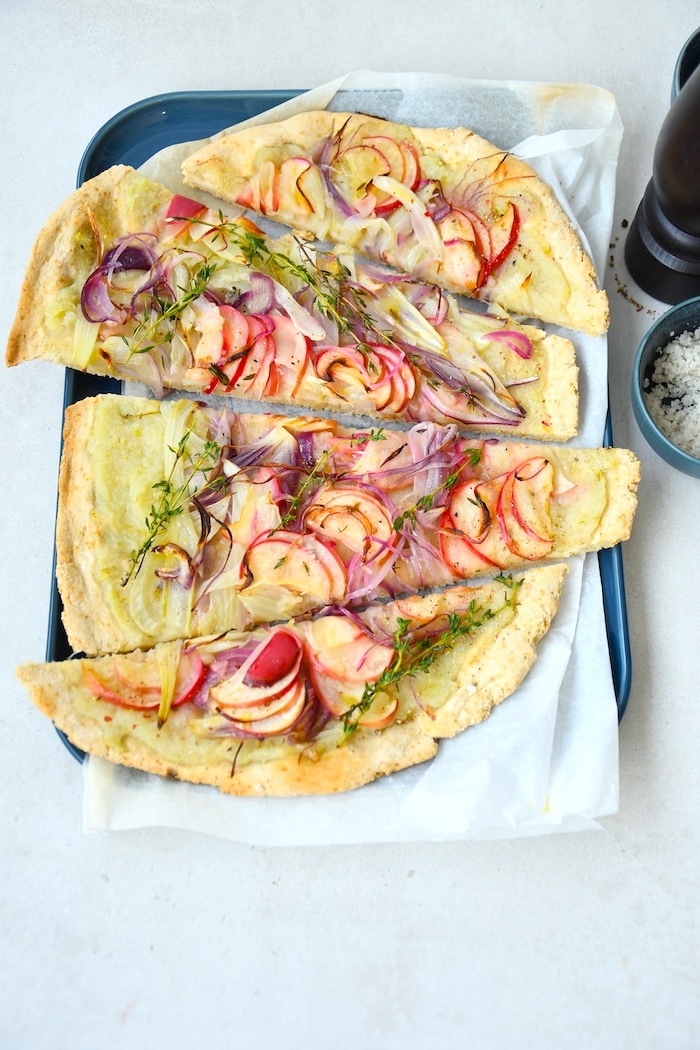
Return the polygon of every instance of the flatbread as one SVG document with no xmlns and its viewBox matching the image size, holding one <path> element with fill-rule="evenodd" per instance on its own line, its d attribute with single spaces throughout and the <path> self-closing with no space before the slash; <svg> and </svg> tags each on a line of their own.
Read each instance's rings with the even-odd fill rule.
<svg viewBox="0 0 700 1050">
<path fill-rule="evenodd" d="M 80 402 L 67 409 L 60 477 L 57 528 L 57 578 L 64 605 L 63 619 L 73 651 L 92 654 L 152 647 L 158 641 L 216 633 L 297 615 L 330 604 L 360 604 L 376 597 L 412 592 L 614 545 L 629 536 L 635 509 L 639 464 L 632 452 L 616 449 L 584 449 L 467 439 L 454 429 L 419 423 L 410 430 L 352 431 L 328 420 L 228 413 L 189 401 L 164 401 L 105 395 Z M 171 492 L 185 493 L 161 529 L 148 536 L 168 478 Z M 187 477 L 208 446 L 211 454 L 200 473 Z"/>
<path fill-rule="evenodd" d="M 609 311 L 606 293 L 597 287 L 594 269 L 568 217 L 550 189 L 529 166 L 466 128 L 412 128 L 360 114 L 315 111 L 300 113 L 284 121 L 241 130 L 213 140 L 185 160 L 182 167 L 185 183 L 334 243 L 343 243 L 453 291 L 496 303 L 509 312 L 597 335 L 608 330 Z M 311 175 L 302 165 L 311 161 Z"/>
<path fill-rule="evenodd" d="M 381 776 L 427 761 L 436 754 L 439 738 L 451 737 L 486 718 L 493 707 L 512 694 L 535 661 L 537 644 L 548 629 L 556 611 L 566 567 L 558 565 L 534 569 L 522 577 L 520 586 L 498 581 L 471 588 L 462 586 L 385 607 L 373 606 L 356 620 L 369 626 L 373 638 L 395 629 L 401 618 L 428 631 L 434 618 L 451 612 L 465 618 L 471 602 L 494 613 L 471 632 L 456 639 L 452 648 L 437 657 L 428 670 L 418 671 L 386 688 L 398 705 L 389 724 L 380 729 L 359 725 L 347 735 L 342 718 L 334 716 L 305 734 L 299 731 L 244 741 L 233 735 L 217 735 L 227 720 L 215 712 L 206 683 L 189 701 L 172 707 L 160 727 L 156 710 L 129 710 L 94 694 L 87 685 L 90 673 L 103 681 L 114 679 L 114 658 L 23 665 L 17 672 L 33 701 L 80 749 L 118 763 L 172 778 L 218 787 L 222 792 L 235 795 L 272 795 L 325 794 L 352 789 Z M 170 641 L 149 652 L 120 657 L 120 674 L 161 680 L 161 668 L 181 658 L 191 659 L 192 647 Z M 260 640 L 266 632 L 232 634 L 195 650 L 208 667 L 209 683 L 214 678 L 210 664 L 227 649 Z M 305 639 L 301 674 L 309 689 L 309 654 L 313 651 L 313 622 L 287 623 L 283 629 Z M 305 704 L 317 703 L 307 690 Z M 332 652 L 342 665 L 341 648 Z"/>
<path fill-rule="evenodd" d="M 388 419 L 457 422 L 466 429 L 564 441 L 576 434 L 578 419 L 578 373 L 571 341 L 501 316 L 478 314 L 414 281 L 387 281 L 376 267 L 371 272 L 348 249 L 332 257 L 290 237 L 272 241 L 254 226 L 225 221 L 217 212 L 206 212 L 195 222 L 167 220 L 169 208 L 178 213 L 192 205 L 127 167 L 117 165 L 89 181 L 67 199 L 39 235 L 31 257 L 7 348 L 8 365 L 38 357 L 95 374 L 142 381 L 159 396 L 169 388 Z M 151 321 L 187 296 L 192 302 L 155 327 Z M 105 262 L 129 234 L 134 236 L 110 273 Z M 315 292 L 302 275 L 321 282 Z M 141 258 L 145 250 L 152 268 L 144 270 Z M 211 234 L 224 221 L 227 232 Z"/>
</svg>

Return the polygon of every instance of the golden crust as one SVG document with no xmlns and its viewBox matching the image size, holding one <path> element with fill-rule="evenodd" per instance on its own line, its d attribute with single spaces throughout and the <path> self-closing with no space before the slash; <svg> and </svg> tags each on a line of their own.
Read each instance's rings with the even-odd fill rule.
<svg viewBox="0 0 700 1050">
<path fill-rule="evenodd" d="M 159 733 L 153 720 L 147 733 L 121 735 L 117 741 L 110 740 L 111 706 L 92 697 L 84 687 L 84 666 L 99 670 L 110 658 L 67 661 L 55 664 L 26 664 L 16 672 L 35 705 L 57 725 L 77 747 L 108 760 L 164 776 L 216 787 L 224 793 L 236 795 L 269 795 L 328 794 L 352 789 L 381 776 L 425 762 L 436 754 L 438 738 L 451 737 L 487 717 L 493 707 L 511 695 L 526 675 L 536 658 L 536 646 L 548 629 L 557 610 L 566 567 L 557 565 L 533 569 L 523 576 L 515 612 L 494 628 L 491 623 L 454 645 L 446 669 L 440 656 L 426 674 L 416 676 L 413 688 L 420 692 L 422 683 L 430 681 L 432 705 L 441 708 L 433 719 L 417 710 L 414 716 L 380 731 L 359 728 L 340 746 L 330 746 L 314 758 L 310 749 L 287 747 L 261 758 L 239 759 L 232 774 L 238 741 L 233 741 L 223 757 L 220 748 L 213 762 L 206 745 L 194 738 L 190 746 L 168 736 L 168 721 Z M 478 587 L 455 587 L 446 592 L 449 608 L 466 608 L 471 599 L 492 601 L 497 585 L 487 583 Z M 399 611 L 428 616 L 438 600 L 437 596 L 412 597 Z M 155 661 L 158 653 L 154 650 L 147 657 Z"/>
<path fill-rule="evenodd" d="M 529 166 L 466 128 L 412 128 L 357 114 L 311 111 L 295 115 L 285 121 L 251 127 L 213 140 L 185 160 L 182 166 L 184 183 L 234 203 L 265 160 L 278 164 L 289 156 L 313 158 L 320 143 L 344 129 L 349 139 L 354 130 L 370 123 L 371 133 L 400 137 L 408 135 L 418 148 L 423 167 L 444 169 L 443 189 L 448 192 L 477 161 L 500 155 L 499 177 L 507 184 L 509 196 L 532 208 L 532 221 L 522 221 L 517 246 L 479 292 L 477 297 L 495 302 L 507 311 L 597 335 L 606 333 L 609 323 L 609 308 L 606 293 L 597 287 L 595 271 L 573 227 L 550 187 Z M 313 234 L 338 243 L 347 243 L 373 255 L 372 239 L 364 237 L 366 227 L 354 222 L 350 227 L 338 210 L 329 224 L 312 213 L 302 224 Z M 466 291 L 443 274 L 439 264 L 427 265 L 421 276 L 456 293 Z M 265 209 L 268 216 L 290 225 L 300 225 L 299 214 L 281 199 L 276 210 Z M 399 248 L 383 243 L 381 259 L 401 269 L 404 265 Z"/>
<path fill-rule="evenodd" d="M 98 516 L 93 467 L 89 456 L 90 438 L 99 404 L 99 399 L 87 398 L 66 413 L 59 476 L 59 491 L 56 530 L 56 575 L 64 606 L 62 617 L 67 634 L 77 650 L 88 653 L 113 651 L 120 647 L 120 638 L 105 615 L 101 583 L 102 575 L 96 563 L 95 554 L 105 535 Z"/>
<path fill-rule="evenodd" d="M 114 239 L 149 224 L 155 209 L 172 196 L 165 188 L 143 178 L 127 166 L 114 166 L 88 182 L 75 192 L 55 211 L 41 231 L 34 245 L 21 290 L 17 312 L 10 332 L 6 353 L 6 363 L 11 366 L 37 357 L 70 366 L 72 360 L 74 319 L 83 283 L 98 264 L 100 254 L 90 219 L 91 214 L 98 217 L 102 235 Z M 92 371 L 106 375 L 110 373 L 98 363 Z"/>
</svg>

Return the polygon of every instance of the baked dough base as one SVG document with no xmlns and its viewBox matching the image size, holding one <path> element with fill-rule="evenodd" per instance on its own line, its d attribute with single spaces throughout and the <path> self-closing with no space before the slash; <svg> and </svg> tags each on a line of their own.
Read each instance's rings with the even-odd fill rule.
<svg viewBox="0 0 700 1050">
<path fill-rule="evenodd" d="M 16 672 L 35 705 L 80 749 L 117 763 L 168 777 L 216 787 L 224 793 L 241 796 L 327 794 L 354 789 L 378 777 L 430 760 L 438 750 L 438 739 L 452 737 L 486 718 L 494 706 L 510 696 L 526 676 L 536 658 L 538 642 L 548 630 L 558 607 L 566 566 L 559 564 L 534 569 L 523 575 L 514 612 L 488 622 L 470 636 L 458 640 L 452 651 L 436 660 L 428 672 L 416 675 L 411 686 L 418 696 L 429 680 L 434 718 L 415 706 L 411 717 L 378 731 L 359 728 L 339 746 L 335 743 L 314 753 L 313 748 L 253 746 L 235 760 L 239 741 L 233 739 L 214 746 L 187 731 L 188 704 L 172 712 L 161 731 L 152 717 L 147 729 L 114 737 L 112 717 L 115 707 L 91 696 L 83 683 L 84 666 L 98 670 L 110 657 L 49 664 L 25 664 Z M 459 587 L 448 590 L 450 606 L 465 608 L 471 598 L 485 604 L 502 591 L 504 586 L 489 582 L 478 587 Z M 440 596 L 415 597 L 401 604 L 400 615 L 429 611 Z M 143 719 L 139 712 L 128 712 L 127 721 Z M 157 661 L 158 650 L 152 650 L 148 657 Z"/>
<path fill-rule="evenodd" d="M 128 612 L 127 595 L 121 583 L 131 550 L 138 549 L 144 538 L 144 496 L 150 501 L 153 485 L 163 477 L 163 438 L 168 414 L 178 402 L 157 402 L 139 398 L 104 395 L 71 405 L 66 416 L 63 454 L 59 479 L 59 507 L 57 521 L 57 577 L 64 604 L 64 624 L 73 650 L 89 654 L 147 648 L 163 638 L 145 634 Z M 547 454 L 579 489 L 593 482 L 602 487 L 603 504 L 588 521 L 575 499 L 561 504 L 554 519 L 556 542 L 547 560 L 557 561 L 585 551 L 611 546 L 629 537 L 635 509 L 639 464 L 632 452 L 616 449 L 579 449 L 515 444 L 522 456 Z M 493 477 L 509 467 L 508 450 L 513 444 L 486 446 Z M 198 634 L 243 627 L 244 621 L 211 624 L 191 632 Z M 261 428 L 268 417 L 240 415 L 239 425 Z M 278 614 L 282 618 L 303 610 L 290 607 Z"/>
<path fill-rule="evenodd" d="M 595 271 L 572 224 L 549 186 L 526 164 L 466 128 L 412 128 L 358 114 L 311 111 L 295 115 L 287 120 L 249 128 L 215 139 L 187 158 L 181 166 L 185 183 L 235 204 L 250 180 L 267 160 L 277 165 L 290 156 L 313 159 L 323 141 L 344 129 L 349 141 L 355 130 L 371 124 L 372 134 L 415 142 L 424 172 L 439 174 L 448 201 L 452 190 L 473 166 L 486 158 L 500 157 L 499 177 L 523 213 L 516 247 L 475 296 L 499 304 L 505 311 L 597 335 L 606 333 L 609 323 L 609 307 L 605 291 L 597 287 Z M 345 243 L 375 257 L 370 226 L 376 217 L 363 223 L 354 216 L 350 225 L 338 207 L 334 207 L 330 223 L 313 213 L 304 219 L 302 229 L 335 243 Z M 438 263 L 426 264 L 420 276 L 459 294 L 469 291 L 445 277 Z M 263 212 L 270 218 L 299 228 L 302 224 L 299 213 L 280 199 L 277 209 Z M 405 268 L 400 247 L 385 244 L 380 258 L 399 269 Z"/>
</svg>

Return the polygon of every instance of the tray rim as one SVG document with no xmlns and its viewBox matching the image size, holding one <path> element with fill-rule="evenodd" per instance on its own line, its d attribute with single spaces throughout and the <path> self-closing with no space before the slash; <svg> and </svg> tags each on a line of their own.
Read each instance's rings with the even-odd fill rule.
<svg viewBox="0 0 700 1050">
<path fill-rule="evenodd" d="M 78 165 L 76 186 L 80 186 L 89 176 L 90 168 L 108 136 L 142 115 L 162 106 L 190 107 L 198 103 L 222 105 L 260 100 L 260 112 L 264 112 L 275 98 L 281 103 L 302 94 L 307 89 L 241 89 L 237 90 L 199 90 L 166 92 L 146 97 L 119 110 L 95 132 L 85 149 Z M 619 723 L 626 712 L 631 691 L 632 667 L 626 599 L 622 545 L 597 551 L 608 647 Z M 87 396 L 107 391 L 121 394 L 121 381 L 88 375 L 66 367 L 63 403 L 63 415 L 69 406 Z M 57 652 L 67 644 L 61 621 L 62 604 L 55 577 L 56 549 L 54 544 L 52 571 L 52 583 L 47 634 L 46 659 L 51 662 L 57 659 Z M 61 730 L 55 729 L 68 750 L 80 763 L 84 761 L 85 753 L 74 745 Z M 613 446 L 611 413 L 608 406 L 603 439 L 604 446 Z M 174 136 L 170 144 L 188 140 Z"/>
</svg>

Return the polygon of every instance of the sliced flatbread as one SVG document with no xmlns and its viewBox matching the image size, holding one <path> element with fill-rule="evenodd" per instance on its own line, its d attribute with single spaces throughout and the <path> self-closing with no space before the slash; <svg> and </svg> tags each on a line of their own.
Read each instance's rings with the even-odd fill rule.
<svg viewBox="0 0 700 1050">
<path fill-rule="evenodd" d="M 552 191 L 528 165 L 465 128 L 412 128 L 360 114 L 313 111 L 300 113 L 284 121 L 241 130 L 213 140 L 185 160 L 182 171 L 187 184 L 333 243 L 346 243 L 368 255 L 453 291 L 496 303 L 509 312 L 597 335 L 608 330 L 609 311 L 606 293 L 597 287 L 594 269 L 570 221 Z"/>
<path fill-rule="evenodd" d="M 639 464 L 632 452 L 616 449 L 583 449 L 466 438 L 455 429 L 422 422 L 409 430 L 352 431 L 326 419 L 237 414 L 186 400 L 161 402 L 106 394 L 79 402 L 67 410 L 60 478 L 57 529 L 57 578 L 64 605 L 63 619 L 73 650 L 90 654 L 146 648 L 164 640 L 242 629 L 330 605 L 357 605 L 380 596 L 395 596 L 611 546 L 628 537 L 635 509 Z"/>
<path fill-rule="evenodd" d="M 246 219 L 230 220 L 194 201 L 179 197 L 127 167 L 113 167 L 87 183 L 68 198 L 39 235 L 29 265 L 7 350 L 8 365 L 39 357 L 92 373 L 142 381 L 159 397 L 166 388 L 220 394 L 256 402 L 289 404 L 311 409 L 408 421 L 418 419 L 459 423 L 463 428 L 552 440 L 566 440 L 576 433 L 578 420 L 577 366 L 571 341 L 496 315 L 468 311 L 433 287 L 359 263 L 352 251 L 326 254 L 291 236 L 272 241 Z"/>
<path fill-rule="evenodd" d="M 233 795 L 327 794 L 352 789 L 379 777 L 426 761 L 436 755 L 438 738 L 451 737 L 486 718 L 494 706 L 513 693 L 535 661 L 537 643 L 548 630 L 557 608 L 566 566 L 536 568 L 519 579 L 512 578 L 370 608 L 351 620 L 334 611 L 317 619 L 196 643 L 164 643 L 147 653 L 23 666 L 17 672 L 35 704 L 82 750 L 117 763 L 177 779 L 211 785 Z M 391 673 L 399 666 L 412 671 L 407 675 Z"/>
</svg>

